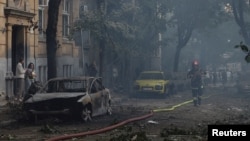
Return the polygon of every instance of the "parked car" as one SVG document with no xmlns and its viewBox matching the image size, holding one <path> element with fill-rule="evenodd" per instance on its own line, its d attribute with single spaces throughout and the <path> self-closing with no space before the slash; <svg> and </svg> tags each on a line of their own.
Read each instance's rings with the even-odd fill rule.
<svg viewBox="0 0 250 141">
<path fill-rule="evenodd" d="M 152 94 L 165 97 L 168 94 L 169 90 L 169 80 L 166 79 L 163 71 L 144 71 L 140 73 L 139 77 L 135 80 L 134 85 L 134 95 L 137 96 L 143 96 L 148 94 Z"/>
<path fill-rule="evenodd" d="M 72 77 L 68 78 L 54 78 L 50 80 L 40 89 L 36 93 L 28 95 L 25 99 L 23 103 L 23 108 L 25 112 L 29 115 L 29 117 L 33 116 L 57 114 L 68 114 L 79 117 L 85 121 L 91 120 L 95 116 L 100 115 L 107 114 L 111 115 L 111 97 L 109 89 L 104 87 L 102 83 L 102 79 L 93 77 Z"/>
<path fill-rule="evenodd" d="M 249 75 L 250 77 L 250 72 L 243 72 L 239 74 L 238 79 L 236 85 L 237 89 L 239 94 L 246 93 L 250 93 L 250 80 Z"/>
</svg>

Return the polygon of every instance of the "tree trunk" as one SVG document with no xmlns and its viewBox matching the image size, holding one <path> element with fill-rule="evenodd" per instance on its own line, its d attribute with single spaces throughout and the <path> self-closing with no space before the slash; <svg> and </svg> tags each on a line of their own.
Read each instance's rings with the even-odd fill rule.
<svg viewBox="0 0 250 141">
<path fill-rule="evenodd" d="M 232 3 L 233 11 L 236 23 L 239 25 L 241 32 L 242 35 L 246 43 L 246 44 L 250 45 L 250 35 L 249 35 L 247 30 L 249 29 L 246 28 L 246 24 L 245 22 L 243 9 L 244 5 L 243 7 L 245 1 L 238 1 L 232 0 Z"/>
<path fill-rule="evenodd" d="M 176 50 L 174 62 L 174 66 L 173 70 L 174 72 L 178 72 L 179 56 L 180 58 L 181 49 L 186 45 L 190 38 L 193 30 L 193 25 L 192 21 L 186 24 L 178 24 L 178 44 L 176 48 Z M 190 26 L 187 26 L 188 25 Z"/>
<path fill-rule="evenodd" d="M 56 38 L 57 34 L 58 16 L 59 12 L 59 8 L 61 1 L 62 0 L 51 0 L 49 1 L 48 14 L 48 20 L 46 32 L 46 40 L 47 58 L 47 65 L 48 69 L 47 74 L 48 77 L 47 78 L 48 80 L 57 76 L 57 66 L 56 59 L 57 43 Z"/>
<path fill-rule="evenodd" d="M 177 45 L 175 54 L 174 58 L 175 56 L 174 63 L 174 67 L 173 71 L 176 72 L 178 72 L 179 59 L 181 50 L 182 47 L 178 46 Z"/>
<path fill-rule="evenodd" d="M 103 77 L 103 73 L 104 67 L 103 65 L 105 61 L 104 60 L 105 47 L 105 43 L 104 39 L 101 39 L 99 45 L 100 50 L 99 55 L 99 60 L 100 58 L 99 63 L 100 63 L 99 66 L 99 77 Z"/>
</svg>

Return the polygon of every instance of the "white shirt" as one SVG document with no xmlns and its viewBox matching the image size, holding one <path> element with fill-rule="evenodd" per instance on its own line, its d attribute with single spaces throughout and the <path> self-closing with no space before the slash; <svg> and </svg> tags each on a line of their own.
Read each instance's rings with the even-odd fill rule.
<svg viewBox="0 0 250 141">
<path fill-rule="evenodd" d="M 25 74 L 26 70 L 25 70 L 20 62 L 19 62 L 16 67 L 16 78 L 25 78 Z"/>
</svg>

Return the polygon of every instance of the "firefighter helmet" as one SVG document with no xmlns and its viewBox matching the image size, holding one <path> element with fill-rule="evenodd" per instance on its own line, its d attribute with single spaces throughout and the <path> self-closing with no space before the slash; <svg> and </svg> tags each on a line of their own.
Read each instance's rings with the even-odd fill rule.
<svg viewBox="0 0 250 141">
<path fill-rule="evenodd" d="M 196 60 L 195 59 L 192 63 L 192 67 L 197 66 L 199 66 L 199 62 Z"/>
</svg>

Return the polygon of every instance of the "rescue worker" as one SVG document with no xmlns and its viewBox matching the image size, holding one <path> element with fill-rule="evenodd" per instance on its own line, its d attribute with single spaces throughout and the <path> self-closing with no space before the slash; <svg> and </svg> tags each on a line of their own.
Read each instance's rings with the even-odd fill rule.
<svg viewBox="0 0 250 141">
<path fill-rule="evenodd" d="M 187 77 L 191 79 L 191 84 L 193 100 L 194 106 L 200 105 L 201 103 L 202 87 L 203 89 L 202 80 L 202 75 L 205 74 L 200 68 L 199 66 L 199 62 L 196 60 L 192 62 L 192 69 L 188 72 Z"/>
</svg>

